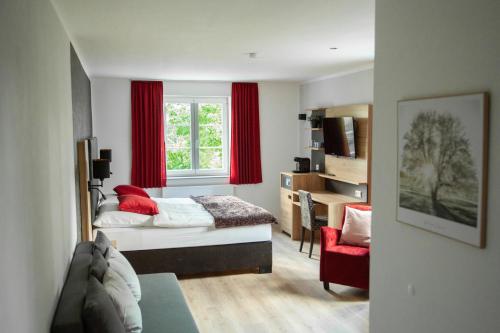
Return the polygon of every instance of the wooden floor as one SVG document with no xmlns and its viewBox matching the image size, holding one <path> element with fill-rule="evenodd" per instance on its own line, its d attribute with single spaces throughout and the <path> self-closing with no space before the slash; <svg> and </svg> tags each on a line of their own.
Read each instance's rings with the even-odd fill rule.
<svg viewBox="0 0 500 333">
<path fill-rule="evenodd" d="M 325 291 L 319 279 L 319 245 L 315 244 L 313 256 L 310 260 L 307 254 L 309 244 L 305 242 L 302 254 L 298 252 L 299 244 L 280 232 L 276 228 L 273 233 L 273 274 L 256 274 L 252 273 L 206 277 L 186 278 L 180 281 L 184 293 L 194 317 L 201 332 L 351 332 L 368 332 L 369 294 L 361 290 L 338 285 L 330 284 L 331 291 Z"/>
</svg>

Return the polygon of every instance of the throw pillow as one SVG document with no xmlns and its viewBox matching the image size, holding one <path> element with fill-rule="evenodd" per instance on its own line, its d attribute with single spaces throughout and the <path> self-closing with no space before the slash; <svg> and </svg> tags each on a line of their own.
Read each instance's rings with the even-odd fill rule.
<svg viewBox="0 0 500 333">
<path fill-rule="evenodd" d="M 370 247 L 371 231 L 371 206 L 352 205 L 354 206 L 345 206 L 345 214 L 343 226 L 339 244 L 346 244 L 364 247 Z"/>
<path fill-rule="evenodd" d="M 97 231 L 96 237 L 94 242 L 95 248 L 99 250 L 104 257 L 108 257 L 108 248 L 112 247 L 112 243 L 111 242 L 102 231 Z"/>
<path fill-rule="evenodd" d="M 142 330 L 142 320 L 141 311 L 137 301 L 126 283 L 121 277 L 120 275 L 111 269 L 106 271 L 104 277 L 103 284 L 106 291 L 110 297 L 115 307 L 127 333 L 140 333 Z"/>
<path fill-rule="evenodd" d="M 108 260 L 110 268 L 120 275 L 120 276 L 126 283 L 130 289 L 137 301 L 141 300 L 141 290 L 139 281 L 137 275 L 129 262 L 119 251 L 112 247 L 110 247 L 110 255 Z"/>
<path fill-rule="evenodd" d="M 123 195 L 118 197 L 119 203 L 119 210 L 134 213 L 148 215 L 155 215 L 159 214 L 159 210 L 157 205 L 155 201 L 151 200 L 150 198 L 146 198 L 141 196 L 133 195 Z"/>
<path fill-rule="evenodd" d="M 113 189 L 119 196 L 124 195 L 135 195 L 142 196 L 147 198 L 151 198 L 150 197 L 146 191 L 142 188 L 136 186 L 130 185 L 118 185 Z"/>
<path fill-rule="evenodd" d="M 85 332 L 90 333 L 125 333 L 124 327 L 111 299 L 108 295 L 104 287 L 94 276 L 90 276 L 87 288 L 87 291 L 82 314 L 85 327 Z"/>
<path fill-rule="evenodd" d="M 92 262 L 90 268 L 90 275 L 91 275 L 95 277 L 102 283 L 103 279 L 105 273 L 108 269 L 108 264 L 106 260 L 103 256 L 100 251 L 94 251 L 93 256 Z"/>
</svg>

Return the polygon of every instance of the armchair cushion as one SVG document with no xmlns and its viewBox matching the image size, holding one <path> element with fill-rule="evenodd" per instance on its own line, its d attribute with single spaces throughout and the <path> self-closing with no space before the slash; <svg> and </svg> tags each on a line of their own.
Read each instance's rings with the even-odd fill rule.
<svg viewBox="0 0 500 333">
<path fill-rule="evenodd" d="M 348 245 L 338 245 L 332 247 L 326 251 L 326 254 L 331 253 L 335 253 L 347 255 L 352 256 L 369 256 L 370 251 L 369 248 L 364 247 L 360 247 Z"/>
</svg>

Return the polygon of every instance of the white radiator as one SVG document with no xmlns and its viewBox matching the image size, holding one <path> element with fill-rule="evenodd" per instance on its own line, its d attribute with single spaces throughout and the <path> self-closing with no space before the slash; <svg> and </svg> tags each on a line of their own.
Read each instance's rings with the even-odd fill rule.
<svg viewBox="0 0 500 333">
<path fill-rule="evenodd" d="M 234 195 L 234 186 L 225 184 L 223 185 L 214 185 L 192 186 L 175 186 L 163 188 L 162 193 L 163 198 L 179 198 L 192 196 L 211 195 Z"/>
</svg>

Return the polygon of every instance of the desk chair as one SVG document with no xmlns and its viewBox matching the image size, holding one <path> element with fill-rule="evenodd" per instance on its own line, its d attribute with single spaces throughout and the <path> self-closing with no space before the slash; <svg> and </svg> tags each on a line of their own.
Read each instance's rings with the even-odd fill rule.
<svg viewBox="0 0 500 333">
<path fill-rule="evenodd" d="M 315 216 L 314 204 L 310 193 L 302 190 L 298 190 L 299 196 L 301 212 L 301 222 L 302 226 L 301 235 L 301 240 L 299 252 L 302 252 L 303 245 L 304 241 L 305 229 L 310 230 L 310 241 L 309 258 L 311 258 L 314 241 L 314 232 L 322 227 L 328 225 L 328 216 Z"/>
</svg>

